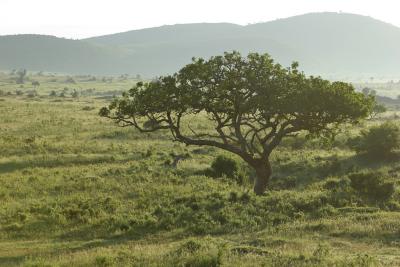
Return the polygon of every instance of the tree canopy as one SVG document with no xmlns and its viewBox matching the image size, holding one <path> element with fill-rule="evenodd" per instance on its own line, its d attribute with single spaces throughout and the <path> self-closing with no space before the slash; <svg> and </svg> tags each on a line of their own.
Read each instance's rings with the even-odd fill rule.
<svg viewBox="0 0 400 267">
<path fill-rule="evenodd" d="M 261 194 L 265 191 L 272 171 L 269 161 L 270 154 L 280 143 L 282 139 L 302 131 L 315 135 L 332 133 L 341 123 L 354 123 L 369 115 L 373 106 L 374 98 L 357 92 L 352 85 L 342 82 L 330 82 L 319 77 L 307 76 L 298 69 L 298 63 L 294 63 L 287 69 L 278 64 L 267 54 L 252 53 L 243 58 L 238 52 L 231 52 L 205 60 L 201 58 L 193 58 L 192 62 L 173 75 L 160 77 L 148 83 L 139 83 L 120 98 L 115 99 L 109 106 L 100 109 L 100 115 L 113 119 L 122 126 L 132 126 L 142 132 L 151 132 L 159 130 L 169 130 L 174 140 L 190 145 L 213 146 L 229 151 L 239 156 L 256 170 L 257 176 L 254 189 L 257 194 Z M 189 125 L 197 115 L 207 118 L 213 126 L 213 131 L 194 129 Z"/>
</svg>

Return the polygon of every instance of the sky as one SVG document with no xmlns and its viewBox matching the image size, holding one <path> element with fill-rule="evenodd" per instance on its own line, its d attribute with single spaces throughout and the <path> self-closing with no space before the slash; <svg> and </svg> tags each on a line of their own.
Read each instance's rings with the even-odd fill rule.
<svg viewBox="0 0 400 267">
<path fill-rule="evenodd" d="M 0 35 L 19 34 L 31 33 L 52 35 L 60 37 L 77 39 L 157 26 L 184 23 L 213 22 L 228 22 L 242 25 L 273 20 L 313 12 L 342 12 L 359 14 L 373 17 L 400 27 L 400 0 L 249 0 L 202 0 L 198 1 L 188 0 L 103 0 L 0 0 Z"/>
</svg>

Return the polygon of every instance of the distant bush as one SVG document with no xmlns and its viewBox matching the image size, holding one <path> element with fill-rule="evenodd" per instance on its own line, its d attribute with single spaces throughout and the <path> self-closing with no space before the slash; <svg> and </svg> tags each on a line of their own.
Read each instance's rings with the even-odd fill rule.
<svg viewBox="0 0 400 267">
<path fill-rule="evenodd" d="M 371 157 L 379 159 L 380 158 L 389 156 L 394 150 L 400 147 L 400 129 L 395 123 L 387 122 L 377 126 L 372 127 L 368 130 L 362 131 L 360 136 L 353 138 L 348 141 L 349 146 L 355 150 L 359 153 L 365 153 Z"/>
<path fill-rule="evenodd" d="M 74 98 L 78 98 L 79 97 L 79 93 L 75 90 L 71 93 L 71 96 Z"/>
<path fill-rule="evenodd" d="M 234 178 L 236 173 L 238 172 L 239 167 L 237 161 L 229 157 L 222 155 L 218 155 L 212 163 L 211 167 L 214 172 L 216 176 L 220 177 L 224 175 L 231 178 Z"/>
<path fill-rule="evenodd" d="M 81 109 L 85 111 L 90 111 L 95 109 L 97 108 L 89 106 L 85 106 Z"/>
<path fill-rule="evenodd" d="M 369 199 L 379 201 L 384 201 L 389 199 L 393 194 L 395 190 L 394 183 L 385 180 L 383 175 L 378 172 L 361 172 L 355 173 L 349 175 L 350 182 L 351 187 L 362 196 Z"/>
<path fill-rule="evenodd" d="M 65 83 L 77 84 L 76 83 L 76 82 L 74 78 L 72 77 L 67 77 L 67 80 L 66 78 Z"/>
<path fill-rule="evenodd" d="M 378 103 L 374 105 L 372 112 L 370 116 L 370 118 L 374 118 L 378 116 L 378 115 L 383 113 L 387 111 L 387 108 L 382 104 L 378 104 Z"/>
<path fill-rule="evenodd" d="M 24 92 L 20 90 L 16 90 L 16 95 L 20 96 L 24 94 Z"/>
<path fill-rule="evenodd" d="M 31 86 L 38 87 L 40 86 L 40 82 L 36 81 L 32 81 L 31 85 L 32 84 L 33 85 Z"/>
<path fill-rule="evenodd" d="M 57 95 L 56 91 L 52 90 L 49 95 L 51 97 L 56 97 Z"/>
<path fill-rule="evenodd" d="M 33 98 L 37 96 L 38 94 L 36 90 L 31 90 L 33 91 L 29 91 L 27 95 L 29 98 Z"/>
<path fill-rule="evenodd" d="M 17 73 L 16 71 L 17 76 L 16 81 L 17 84 L 24 84 L 27 74 L 27 70 L 26 69 L 23 69 L 19 70 Z"/>
</svg>

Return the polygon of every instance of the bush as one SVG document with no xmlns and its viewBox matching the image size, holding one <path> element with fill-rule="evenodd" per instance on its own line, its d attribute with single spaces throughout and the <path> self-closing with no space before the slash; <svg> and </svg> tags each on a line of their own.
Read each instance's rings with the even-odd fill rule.
<svg viewBox="0 0 400 267">
<path fill-rule="evenodd" d="M 27 97 L 32 98 L 36 97 L 38 94 L 36 90 L 31 90 L 33 91 L 29 91 L 27 95 Z"/>
<path fill-rule="evenodd" d="M 74 78 L 72 77 L 67 77 L 67 80 L 66 78 L 65 83 L 77 84 L 76 83 L 76 82 Z"/>
<path fill-rule="evenodd" d="M 382 201 L 388 200 L 393 194 L 395 190 L 394 183 L 386 181 L 381 173 L 377 172 L 361 172 L 355 173 L 349 175 L 350 182 L 351 187 L 362 196 L 366 198 L 371 200 Z"/>
<path fill-rule="evenodd" d="M 216 176 L 220 177 L 224 175 L 231 178 L 235 178 L 236 174 L 238 171 L 239 167 L 237 161 L 229 157 L 222 155 L 218 155 L 212 163 L 211 167 L 214 172 Z"/>
<path fill-rule="evenodd" d="M 348 141 L 349 146 L 355 150 L 359 153 L 365 153 L 369 156 L 377 159 L 390 156 L 394 150 L 400 147 L 400 128 L 393 123 L 387 122 L 377 126 L 372 127 L 368 130 L 361 132 L 361 135 Z"/>
<path fill-rule="evenodd" d="M 374 118 L 378 116 L 378 115 L 387 111 L 387 107 L 386 109 L 385 105 L 376 103 L 373 108 L 372 111 L 371 116 L 369 117 Z"/>
<path fill-rule="evenodd" d="M 74 98 L 78 98 L 79 97 L 79 93 L 75 90 L 71 93 L 71 96 Z"/>
</svg>

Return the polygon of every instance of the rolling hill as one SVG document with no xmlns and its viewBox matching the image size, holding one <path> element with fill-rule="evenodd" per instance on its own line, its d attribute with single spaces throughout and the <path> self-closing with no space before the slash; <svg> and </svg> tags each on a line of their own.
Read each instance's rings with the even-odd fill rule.
<svg viewBox="0 0 400 267">
<path fill-rule="evenodd" d="M 365 16 L 340 13 L 312 13 L 278 20 L 244 26 L 225 23 L 208 23 L 172 25 L 126 32 L 80 40 L 70 40 L 48 36 L 30 35 L 0 36 L 0 69 L 26 68 L 32 70 L 41 70 L 70 73 L 111 75 L 126 73 L 135 74 L 139 73 L 148 77 L 174 72 L 190 61 L 192 57 L 207 57 L 223 53 L 225 51 L 237 50 L 243 53 L 254 52 L 267 52 L 283 65 L 287 65 L 294 60 L 299 61 L 303 70 L 313 74 L 348 75 L 364 74 L 369 75 L 400 75 L 400 28 Z"/>
</svg>

